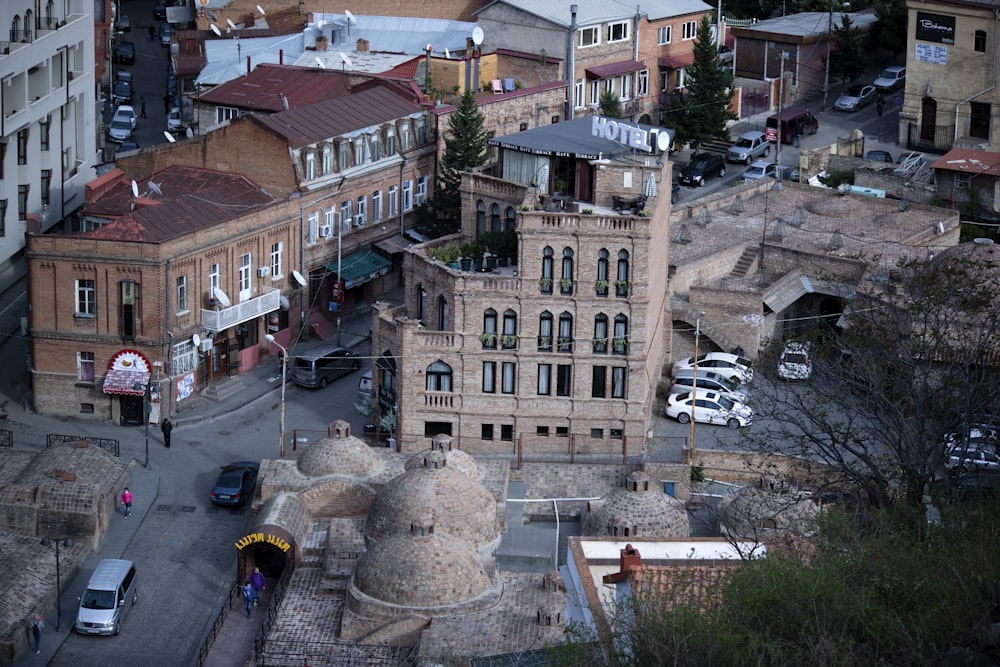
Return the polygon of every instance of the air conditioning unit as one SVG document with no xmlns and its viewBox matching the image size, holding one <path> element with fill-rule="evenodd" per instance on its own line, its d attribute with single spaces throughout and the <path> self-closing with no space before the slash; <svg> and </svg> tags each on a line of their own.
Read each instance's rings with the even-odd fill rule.
<svg viewBox="0 0 1000 667">
<path fill-rule="evenodd" d="M 358 214 L 354 216 L 354 221 L 353 223 L 355 227 L 363 227 L 365 224 L 365 216 L 362 214 Z"/>
<path fill-rule="evenodd" d="M 319 229 L 319 236 L 323 238 L 329 238 L 332 234 L 332 225 L 322 225 Z"/>
<path fill-rule="evenodd" d="M 270 267 L 262 266 L 257 269 L 257 273 L 258 277 L 267 277 L 270 273 Z"/>
<path fill-rule="evenodd" d="M 208 352 L 212 350 L 214 345 L 212 337 L 205 337 L 207 338 L 202 338 L 199 344 L 199 352 Z"/>
</svg>

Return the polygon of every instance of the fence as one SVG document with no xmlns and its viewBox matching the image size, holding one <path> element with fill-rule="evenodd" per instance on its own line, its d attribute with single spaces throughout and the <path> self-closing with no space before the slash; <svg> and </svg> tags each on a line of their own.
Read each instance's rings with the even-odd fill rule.
<svg viewBox="0 0 1000 667">
<path fill-rule="evenodd" d="M 219 611 L 213 624 L 199 650 L 198 658 L 196 663 L 197 667 L 202 667 L 207 658 L 216 638 L 224 625 L 226 619 L 233 606 L 234 599 L 241 597 L 241 588 L 238 580 L 235 580 L 231 587 L 225 602 Z"/>
<path fill-rule="evenodd" d="M 769 87 L 751 88 L 753 87 L 744 87 L 741 94 L 740 117 L 744 118 L 771 110 L 771 105 Z"/>
<path fill-rule="evenodd" d="M 286 565 L 272 595 L 260 633 L 256 637 L 254 642 L 255 652 L 258 656 L 265 651 L 269 641 L 267 637 L 276 618 L 290 579 L 294 570 L 294 564 L 290 559 Z"/>
<path fill-rule="evenodd" d="M 68 443 L 74 443 L 80 441 L 86 441 L 89 445 L 100 447 L 116 457 L 120 457 L 119 441 L 116 439 L 98 438 L 85 436 L 56 434 L 46 434 L 46 448 L 50 448 L 54 445 Z"/>
</svg>

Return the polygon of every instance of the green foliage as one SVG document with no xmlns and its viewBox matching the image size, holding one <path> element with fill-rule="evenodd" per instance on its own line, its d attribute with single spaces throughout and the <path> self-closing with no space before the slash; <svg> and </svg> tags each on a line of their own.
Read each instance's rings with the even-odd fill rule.
<svg viewBox="0 0 1000 667">
<path fill-rule="evenodd" d="M 364 400 L 354 403 L 354 407 L 360 415 L 366 418 L 372 418 L 377 412 L 377 406 L 369 399 L 364 399 Z"/>
<path fill-rule="evenodd" d="M 432 248 L 430 253 L 432 258 L 446 264 L 458 261 L 460 256 L 459 245 L 454 241 L 443 246 Z"/>
<path fill-rule="evenodd" d="M 622 118 L 622 109 L 619 97 L 614 91 L 608 90 L 604 90 L 601 94 L 599 100 L 600 115 L 609 118 Z"/>
<path fill-rule="evenodd" d="M 873 5 L 875 12 L 879 19 L 879 23 L 875 27 L 875 31 L 871 34 L 873 45 L 890 50 L 894 55 L 905 51 L 907 42 L 908 16 L 906 3 L 901 0 L 874 0 Z"/>
<path fill-rule="evenodd" d="M 854 172 L 851 170 L 840 170 L 838 171 L 828 171 L 825 176 L 819 176 L 819 180 L 822 184 L 835 189 L 842 184 L 854 185 Z"/>
<path fill-rule="evenodd" d="M 729 137 L 727 122 L 738 117 L 730 110 L 730 98 L 733 79 L 732 72 L 718 61 L 718 49 L 713 40 L 709 18 L 705 15 L 699 25 L 694 46 L 694 63 L 687 68 L 687 94 L 674 95 L 669 106 L 662 115 L 662 124 L 675 130 L 677 143 L 690 143 L 693 148 L 708 140 Z"/>
<path fill-rule="evenodd" d="M 864 73 L 866 60 L 862 45 L 863 40 L 860 31 L 855 27 L 848 14 L 842 14 L 839 24 L 835 22 L 832 39 L 833 43 L 829 69 L 831 81 L 838 79 L 843 82 L 854 81 Z M 826 57 L 824 56 L 824 67 L 826 63 Z"/>
<path fill-rule="evenodd" d="M 443 221 L 442 226 L 455 230 L 459 228 L 461 220 L 461 202 L 459 190 L 461 183 L 462 173 L 485 163 L 489 157 L 488 137 L 485 128 L 485 117 L 476 105 L 474 92 L 466 90 L 459 100 L 454 111 L 449 116 L 449 133 L 445 138 L 445 147 L 441 160 L 438 187 L 435 193 L 432 208 L 438 218 Z"/>
<path fill-rule="evenodd" d="M 517 253 L 517 236 L 515 230 L 506 230 L 498 232 L 486 232 L 480 235 L 477 240 L 479 244 L 490 252 L 499 257 L 514 257 Z"/>
</svg>

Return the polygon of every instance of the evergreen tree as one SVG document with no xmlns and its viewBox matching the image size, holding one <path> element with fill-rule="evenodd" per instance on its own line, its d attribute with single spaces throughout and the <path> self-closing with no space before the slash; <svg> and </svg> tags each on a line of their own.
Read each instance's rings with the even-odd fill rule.
<svg viewBox="0 0 1000 667">
<path fill-rule="evenodd" d="M 600 115 L 609 118 L 622 118 L 622 110 L 620 100 L 617 94 L 610 90 L 604 90 L 601 94 L 599 99 Z"/>
<path fill-rule="evenodd" d="M 687 70 L 687 94 L 676 95 L 668 109 L 663 113 L 662 124 L 675 130 L 677 143 L 691 143 L 694 147 L 703 142 L 717 138 L 729 138 L 727 122 L 738 118 L 730 109 L 730 103 L 733 75 L 729 68 L 718 61 L 718 50 L 712 35 L 712 26 L 706 14 L 699 25 L 694 46 L 694 62 Z"/>
<path fill-rule="evenodd" d="M 456 111 L 451 114 L 449 120 L 449 135 L 445 139 L 445 148 L 441 161 L 440 172 L 433 203 L 429 208 L 433 211 L 440 222 L 437 226 L 445 230 L 458 231 L 461 221 L 461 200 L 459 190 L 463 171 L 485 164 L 489 156 L 488 137 L 485 128 L 485 117 L 476 105 L 474 93 L 467 89 L 460 98 Z"/>
<path fill-rule="evenodd" d="M 906 48 L 908 24 L 908 16 L 906 3 L 901 0 L 875 0 L 873 7 L 880 20 L 875 29 L 877 32 L 873 36 L 874 46 L 882 47 L 898 54 L 903 52 Z"/>
<path fill-rule="evenodd" d="M 833 27 L 833 51 L 829 68 L 831 79 L 839 79 L 843 82 L 853 81 L 863 74 L 866 61 L 865 55 L 862 49 L 862 37 L 860 31 L 855 27 L 847 14 L 842 14 L 840 24 Z"/>
</svg>

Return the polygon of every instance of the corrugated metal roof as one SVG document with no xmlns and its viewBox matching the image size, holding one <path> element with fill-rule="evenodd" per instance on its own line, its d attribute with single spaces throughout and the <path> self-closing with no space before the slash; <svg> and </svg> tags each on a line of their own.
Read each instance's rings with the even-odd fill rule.
<svg viewBox="0 0 1000 667">
<path fill-rule="evenodd" d="M 587 26 L 612 21 L 628 19 L 635 16 L 637 4 L 641 14 L 653 20 L 695 13 L 711 11 L 712 7 L 700 0 L 642 0 L 638 2 L 629 2 L 625 0 L 575 0 L 571 3 L 564 0 L 497 0 L 474 13 L 478 14 L 493 4 L 502 4 L 510 6 L 560 26 L 568 28 L 571 21 L 570 4 L 578 5 L 577 26 Z"/>
<path fill-rule="evenodd" d="M 583 117 L 563 122 L 547 125 L 489 140 L 490 145 L 498 146 L 502 148 L 539 155 L 551 155 L 558 152 L 562 155 L 585 159 L 611 158 L 626 155 L 630 155 L 633 151 L 618 141 L 612 141 L 592 134 L 593 117 Z M 669 133 L 672 140 L 673 130 L 641 124 L 624 123 L 632 126 Z"/>
<path fill-rule="evenodd" d="M 315 104 L 266 116 L 252 115 L 253 119 L 286 139 L 290 147 L 297 148 L 325 139 L 337 136 L 423 111 L 422 107 L 407 101 L 397 93 L 381 87 L 363 91 L 344 97 L 321 101 Z"/>
<path fill-rule="evenodd" d="M 196 85 L 213 86 L 224 83 L 246 73 L 249 58 L 251 71 L 258 65 L 264 63 L 278 64 L 283 54 L 284 62 L 291 62 L 299 57 L 304 50 L 304 41 L 301 32 L 293 35 L 238 39 L 222 39 L 208 40 L 204 42 L 206 64 L 196 79 Z"/>
<path fill-rule="evenodd" d="M 826 35 L 830 20 L 830 15 L 826 12 L 803 12 L 760 21 L 746 28 L 734 27 L 729 28 L 738 37 L 750 37 L 762 39 L 780 39 L 780 37 L 789 37 L 808 38 Z M 871 12 L 857 12 L 848 14 L 853 28 L 867 30 L 878 21 L 878 17 Z M 833 13 L 833 26 L 835 30 L 842 25 L 841 14 Z"/>
<path fill-rule="evenodd" d="M 588 68 L 585 71 L 588 77 L 600 79 L 639 71 L 646 68 L 641 62 L 630 60 L 617 62 L 605 64 Z"/>
<path fill-rule="evenodd" d="M 306 29 L 306 43 L 312 45 L 320 32 L 330 40 L 330 50 L 355 50 L 358 38 L 369 41 L 369 50 L 414 55 L 424 53 L 426 44 L 433 43 L 435 52 L 442 53 L 447 49 L 456 50 L 465 49 L 467 40 L 471 35 L 476 23 L 441 19 L 404 17 L 357 15 L 348 30 L 348 20 L 345 14 L 317 13 L 313 15 L 314 23 Z M 335 30 L 342 39 L 335 41 L 332 37 Z"/>
<path fill-rule="evenodd" d="M 265 63 L 257 67 L 247 76 L 238 78 L 216 87 L 200 96 L 199 101 L 214 104 L 276 112 L 285 110 L 283 99 L 287 101 L 288 108 L 295 108 L 311 104 L 321 100 L 350 94 L 348 78 L 339 72 Z"/>
<path fill-rule="evenodd" d="M 294 64 L 301 67 L 316 67 L 340 72 L 361 73 L 371 73 L 376 74 L 391 71 L 400 66 L 414 60 L 415 56 L 411 54 L 364 52 L 358 52 L 342 50 L 333 47 L 326 51 L 307 51 L 297 58 Z M 342 59 L 341 53 L 347 58 L 349 64 Z"/>
<path fill-rule="evenodd" d="M 1000 153 L 964 148 L 954 148 L 933 163 L 932 168 L 972 174 L 988 174 L 995 177 L 1000 176 Z"/>
</svg>

